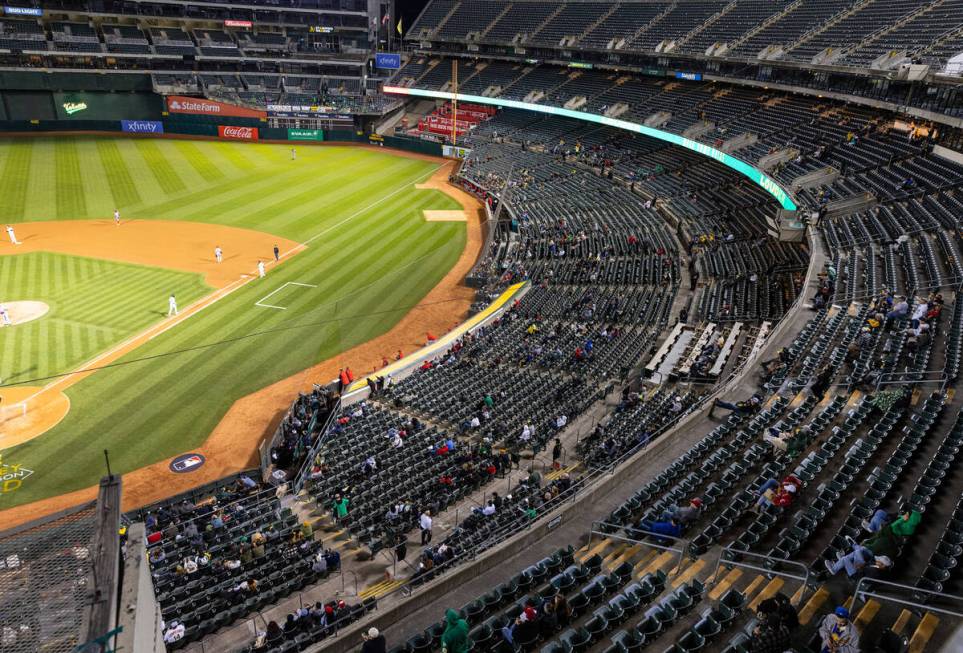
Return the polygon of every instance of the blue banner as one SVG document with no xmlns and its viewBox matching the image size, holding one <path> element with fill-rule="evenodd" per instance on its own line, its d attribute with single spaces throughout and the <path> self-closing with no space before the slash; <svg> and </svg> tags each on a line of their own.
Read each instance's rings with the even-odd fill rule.
<svg viewBox="0 0 963 653">
<path fill-rule="evenodd" d="M 678 79 L 693 81 L 702 81 L 702 73 L 686 72 L 679 72 L 677 71 L 674 76 Z"/>
<path fill-rule="evenodd" d="M 39 8 L 28 7 L 26 8 L 20 7 L 4 6 L 4 13 L 10 15 L 43 16 L 43 9 Z"/>
<path fill-rule="evenodd" d="M 159 121 L 148 121 L 126 120 L 121 120 L 122 132 L 135 133 L 153 133 L 160 134 L 164 133 L 163 123 Z"/>
<path fill-rule="evenodd" d="M 375 66 L 380 69 L 399 69 L 401 66 L 401 59 L 400 54 L 384 53 L 376 53 L 375 58 Z"/>
</svg>

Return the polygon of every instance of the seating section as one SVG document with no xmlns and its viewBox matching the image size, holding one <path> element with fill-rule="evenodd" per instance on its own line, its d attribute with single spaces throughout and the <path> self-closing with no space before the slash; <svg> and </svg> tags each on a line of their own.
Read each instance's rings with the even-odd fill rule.
<svg viewBox="0 0 963 653">
<path fill-rule="evenodd" d="M 865 68 L 881 55 L 902 52 L 941 67 L 948 59 L 961 51 L 959 30 L 954 18 L 960 13 L 960 0 L 875 0 L 866 3 L 855 0 L 736 0 L 688 0 L 684 2 L 585 2 L 581 0 L 556 3 L 532 1 L 433 0 L 408 34 L 410 38 L 462 42 L 471 35 L 485 42 L 506 44 L 522 39 L 528 46 L 553 48 L 577 46 L 582 48 L 652 51 L 662 43 L 676 43 L 675 52 L 700 55 L 716 44 L 728 46 L 715 52 L 715 56 L 754 57 L 770 46 L 781 46 L 792 60 L 808 61 L 828 47 L 845 55 L 834 59 L 836 64 Z"/>
</svg>

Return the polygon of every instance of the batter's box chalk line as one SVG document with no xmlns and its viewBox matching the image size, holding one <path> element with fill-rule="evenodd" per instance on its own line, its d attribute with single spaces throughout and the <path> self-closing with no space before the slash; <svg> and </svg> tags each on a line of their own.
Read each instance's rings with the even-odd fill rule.
<svg viewBox="0 0 963 653">
<path fill-rule="evenodd" d="M 265 303 L 268 299 L 285 288 L 290 285 L 313 288 L 318 287 L 313 284 L 302 283 L 298 282 L 286 282 L 256 302 L 255 301 L 255 306 L 279 310 L 286 310 L 286 307 Z"/>
</svg>

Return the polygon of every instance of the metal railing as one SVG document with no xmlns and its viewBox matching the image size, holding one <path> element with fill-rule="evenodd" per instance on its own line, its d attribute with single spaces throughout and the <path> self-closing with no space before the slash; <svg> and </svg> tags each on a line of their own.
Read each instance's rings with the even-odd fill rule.
<svg viewBox="0 0 963 653">
<path fill-rule="evenodd" d="M 857 583 L 854 591 L 853 606 L 850 613 L 857 613 L 856 606 L 861 601 L 871 598 L 908 607 L 912 609 L 937 613 L 953 617 L 958 619 L 963 618 L 963 597 L 882 580 L 863 576 Z M 944 607 L 938 607 L 931 604 L 921 602 L 918 595 L 923 595 L 923 598 L 938 598 L 954 605 L 956 610 Z M 905 592 L 912 596 L 912 600 L 889 594 L 880 593 L 886 588 L 892 588 L 901 592 Z M 873 586 L 881 586 L 878 590 L 874 591 Z"/>
<path fill-rule="evenodd" d="M 775 557 L 747 551 L 733 549 L 731 544 L 721 550 L 712 578 L 718 578 L 719 569 L 723 566 L 732 567 L 739 567 L 762 573 L 768 576 L 779 576 L 799 581 L 806 587 L 811 587 L 810 580 L 812 574 L 808 566 L 800 562 Z M 799 575 L 775 569 L 776 565 L 782 565 L 802 569 L 803 575 Z M 747 557 L 765 561 L 764 566 L 759 566 L 737 560 L 736 557 Z"/>
<path fill-rule="evenodd" d="M 676 545 L 661 544 L 657 541 L 642 540 L 613 532 L 607 532 L 596 527 L 610 527 L 616 530 L 624 530 L 628 532 L 625 526 L 603 522 L 593 522 L 589 537 L 589 549 L 595 535 L 608 539 L 617 540 L 658 550 L 674 553 L 678 555 L 677 563 L 670 574 L 674 574 L 679 571 L 691 544 L 690 540 L 658 533 L 637 527 L 631 527 L 631 532 L 652 536 L 658 540 L 668 541 Z"/>
</svg>

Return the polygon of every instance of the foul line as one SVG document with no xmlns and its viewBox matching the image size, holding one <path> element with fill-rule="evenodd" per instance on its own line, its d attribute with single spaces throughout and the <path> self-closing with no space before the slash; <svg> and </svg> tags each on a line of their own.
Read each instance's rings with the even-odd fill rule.
<svg viewBox="0 0 963 653">
<path fill-rule="evenodd" d="M 286 310 L 286 307 L 262 303 L 267 299 L 290 285 L 300 286 L 305 287 L 316 288 L 316 285 L 297 282 L 287 282 L 276 289 L 256 302 L 255 301 L 255 306 L 282 310 Z"/>
<path fill-rule="evenodd" d="M 145 339 L 150 341 L 249 283 L 259 278 L 255 270 L 252 274 L 245 274 L 239 279 L 190 305 L 178 315 L 130 337 L 108 350 L 96 356 L 76 369 L 44 387 L 22 400 L 23 403 L 29 402 L 45 392 L 62 385 L 69 387 L 73 378 L 88 371 L 103 361 L 124 354 L 124 350 Z M 437 171 L 440 166 L 436 166 L 427 173 L 405 182 L 402 186 L 364 207 L 341 221 L 322 230 L 318 233 L 280 255 L 278 260 L 267 261 L 266 266 L 276 266 L 293 254 L 307 248 L 307 244 L 319 238 L 326 233 L 352 220 L 375 206 L 405 190 L 412 184 L 416 184 Z"/>
</svg>

